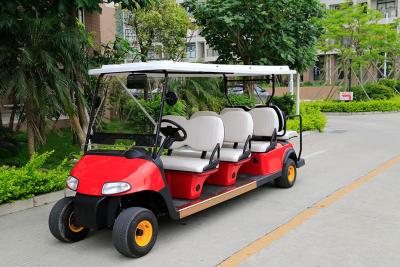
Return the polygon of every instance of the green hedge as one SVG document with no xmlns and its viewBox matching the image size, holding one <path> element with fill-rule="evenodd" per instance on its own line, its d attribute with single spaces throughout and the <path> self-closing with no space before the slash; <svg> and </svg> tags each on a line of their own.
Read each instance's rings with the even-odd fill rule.
<svg viewBox="0 0 400 267">
<path fill-rule="evenodd" d="M 388 100 L 382 100 L 360 101 L 350 102 L 328 101 L 318 101 L 305 103 L 306 107 L 311 107 L 319 110 L 322 112 L 366 112 L 383 111 L 381 112 L 390 111 L 400 111 L 400 97 L 396 97 Z"/>
<path fill-rule="evenodd" d="M 46 152 L 40 155 L 36 155 L 24 166 L 20 168 L 5 166 L 0 166 L 0 204 L 10 202 L 17 200 L 30 198 L 36 195 L 60 190 L 65 188 L 65 181 L 69 171 L 65 166 L 67 161 L 65 160 L 57 167 L 50 170 L 45 170 L 41 168 L 47 160 L 53 153 L 53 151 L 49 152 Z"/>
<path fill-rule="evenodd" d="M 303 131 L 317 130 L 321 133 L 323 131 L 326 125 L 327 119 L 325 115 L 320 111 L 316 108 L 303 104 L 301 104 L 300 114 L 302 115 L 303 127 Z M 299 132 L 300 128 L 299 122 L 297 118 L 295 119 L 291 119 L 287 121 L 287 129 L 290 130 L 294 130 L 298 132 Z"/>
</svg>

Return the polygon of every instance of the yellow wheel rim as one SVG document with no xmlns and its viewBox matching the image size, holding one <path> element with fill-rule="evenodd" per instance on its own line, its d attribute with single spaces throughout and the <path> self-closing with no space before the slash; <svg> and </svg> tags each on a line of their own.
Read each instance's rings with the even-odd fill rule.
<svg viewBox="0 0 400 267">
<path fill-rule="evenodd" d="M 147 220 L 143 220 L 137 225 L 134 235 L 135 241 L 138 246 L 143 247 L 149 244 L 152 238 L 153 232 L 153 228 L 151 223 Z"/>
<path fill-rule="evenodd" d="M 68 224 L 69 228 L 72 232 L 77 233 L 82 232 L 80 231 L 84 230 L 84 227 L 80 227 L 75 225 L 75 217 L 73 216 L 73 212 L 71 212 L 71 213 L 68 220 Z"/>
<path fill-rule="evenodd" d="M 294 179 L 295 181 L 296 172 L 295 167 L 291 165 L 291 167 L 290 165 L 288 169 L 288 173 L 287 175 L 289 183 L 293 183 Z"/>
</svg>

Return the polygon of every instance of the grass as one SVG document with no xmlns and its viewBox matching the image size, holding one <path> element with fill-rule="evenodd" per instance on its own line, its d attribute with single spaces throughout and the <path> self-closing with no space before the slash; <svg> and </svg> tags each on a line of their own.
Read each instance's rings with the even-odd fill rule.
<svg viewBox="0 0 400 267">
<path fill-rule="evenodd" d="M 47 136 L 46 144 L 37 148 L 37 153 L 40 154 L 44 152 L 55 150 L 51 157 L 49 157 L 43 167 L 47 169 L 54 168 L 60 164 L 60 162 L 70 155 L 79 153 L 80 151 L 79 145 L 73 143 L 73 137 L 71 129 L 65 128 L 66 129 L 61 129 L 54 132 L 48 132 Z M 7 165 L 20 167 L 25 165 L 29 160 L 29 158 L 26 133 L 18 133 L 17 138 L 21 144 L 21 148 L 15 156 L 12 157 L 2 158 L 0 154 L 0 165 Z"/>
</svg>

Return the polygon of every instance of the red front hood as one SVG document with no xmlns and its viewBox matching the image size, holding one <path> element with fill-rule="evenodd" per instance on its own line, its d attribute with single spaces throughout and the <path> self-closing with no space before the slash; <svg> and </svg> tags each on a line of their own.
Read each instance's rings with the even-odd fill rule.
<svg viewBox="0 0 400 267">
<path fill-rule="evenodd" d="M 111 182 L 117 182 L 121 181 L 128 182 L 131 186 L 131 190 L 122 194 L 124 194 L 147 190 L 158 191 L 164 187 L 164 181 L 161 172 L 154 162 L 145 159 L 137 158 L 130 159 L 119 156 L 97 155 L 84 155 L 72 170 L 70 175 L 78 179 L 79 181 L 77 192 L 83 194 L 100 196 L 104 183 Z"/>
</svg>

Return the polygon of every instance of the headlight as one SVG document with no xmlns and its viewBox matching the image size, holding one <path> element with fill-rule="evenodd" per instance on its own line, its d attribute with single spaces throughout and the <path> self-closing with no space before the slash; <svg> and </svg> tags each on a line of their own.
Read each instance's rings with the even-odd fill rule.
<svg viewBox="0 0 400 267">
<path fill-rule="evenodd" d="M 76 191 L 78 186 L 79 181 L 75 177 L 69 176 L 68 177 L 66 183 L 68 188 L 74 191 Z"/>
<path fill-rule="evenodd" d="M 123 182 L 109 182 L 111 183 L 106 183 L 103 185 L 102 192 L 103 195 L 111 195 L 120 193 L 125 192 L 131 189 L 131 187 L 129 183 Z"/>
</svg>

